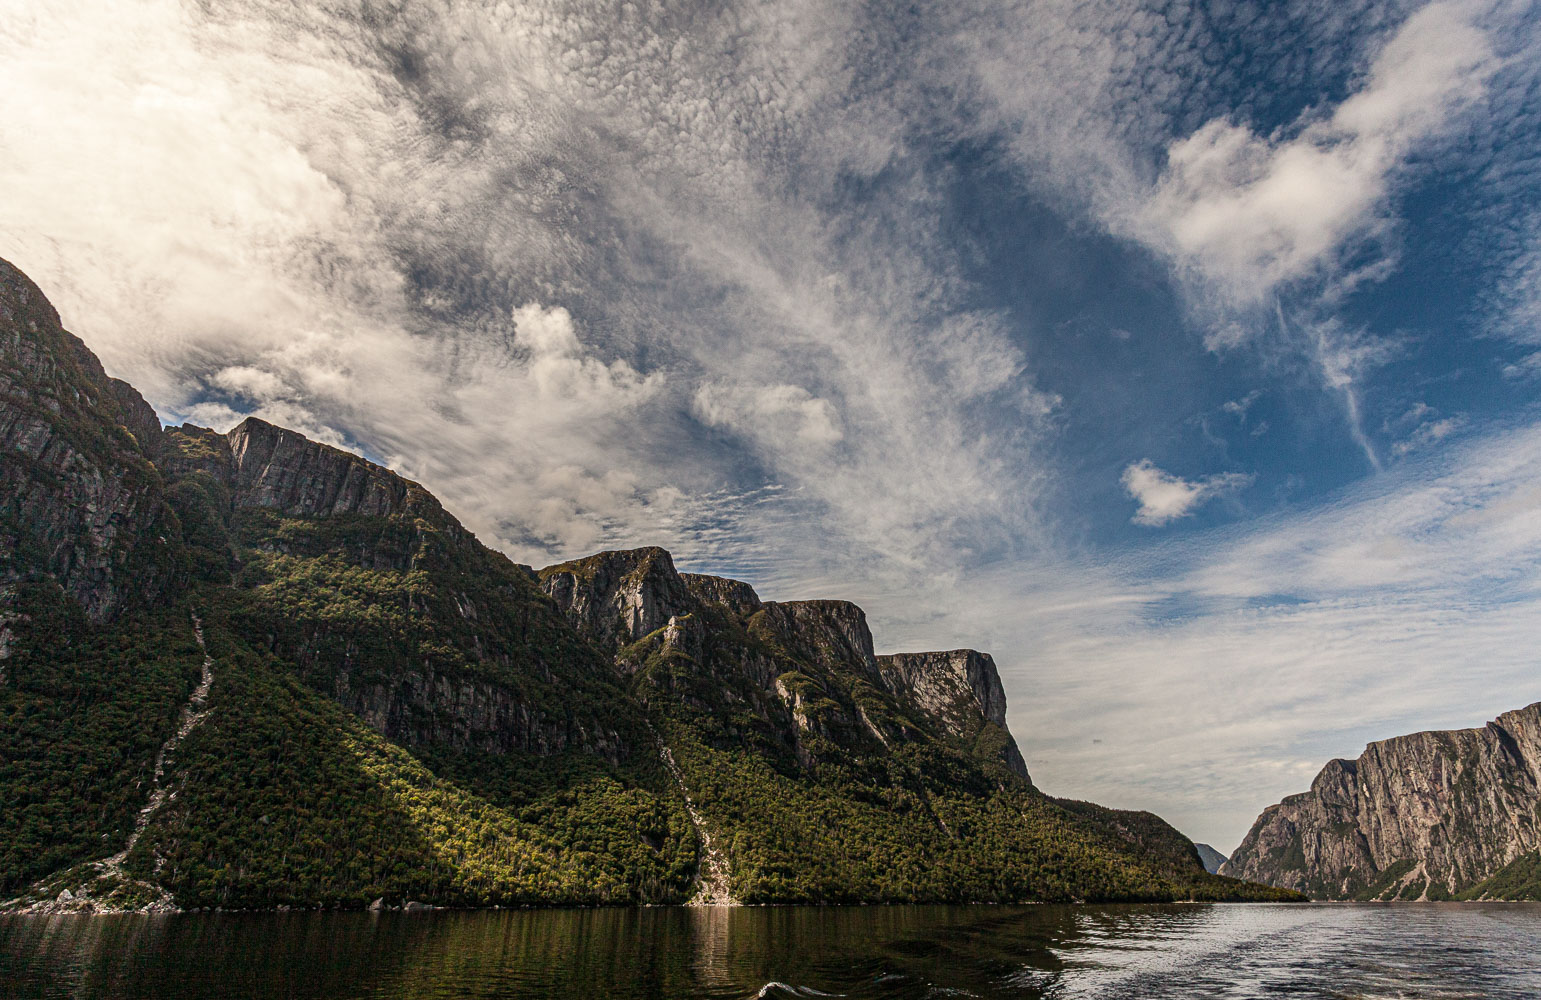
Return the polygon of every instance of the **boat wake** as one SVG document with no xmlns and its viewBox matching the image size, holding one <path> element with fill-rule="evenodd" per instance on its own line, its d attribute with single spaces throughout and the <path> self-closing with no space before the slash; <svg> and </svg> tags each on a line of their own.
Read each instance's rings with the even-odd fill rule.
<svg viewBox="0 0 1541 1000">
<path fill-rule="evenodd" d="M 776 981 L 771 981 L 762 986 L 754 997 L 758 998 L 803 997 L 842 997 L 846 995 L 825 992 L 809 987 L 796 986 Z"/>
</svg>

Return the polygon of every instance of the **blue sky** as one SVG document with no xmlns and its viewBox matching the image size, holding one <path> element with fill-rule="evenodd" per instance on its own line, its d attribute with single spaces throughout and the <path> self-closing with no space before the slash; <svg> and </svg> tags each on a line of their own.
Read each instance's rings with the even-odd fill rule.
<svg viewBox="0 0 1541 1000">
<path fill-rule="evenodd" d="M 770 598 L 849 597 L 868 609 L 880 649 L 977 646 L 995 653 L 1034 779 L 1049 792 L 1153 810 L 1226 851 L 1260 809 L 1371 739 L 1427 727 L 1470 726 L 1541 697 L 1541 413 L 1541 22 L 1532 3 L 1128 3 L 708 4 L 406 1 L 393 5 L 68 0 L 4 8 L 0 24 L 0 253 L 31 274 L 112 372 L 140 385 L 165 419 L 225 427 L 253 413 L 378 459 L 425 483 L 489 543 L 535 565 L 607 547 L 664 543 L 684 568 L 743 576 Z"/>
</svg>

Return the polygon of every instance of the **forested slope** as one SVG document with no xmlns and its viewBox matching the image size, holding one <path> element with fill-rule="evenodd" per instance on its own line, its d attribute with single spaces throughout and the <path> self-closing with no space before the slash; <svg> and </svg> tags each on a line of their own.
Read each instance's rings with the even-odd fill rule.
<svg viewBox="0 0 1541 1000">
<path fill-rule="evenodd" d="M 837 902 L 1071 899 L 1282 898 L 1291 895 L 1205 874 L 1191 843 L 1154 816 L 1050 799 L 1033 787 L 1005 721 L 1005 697 L 990 657 L 968 650 L 876 657 L 861 609 L 836 601 L 765 602 L 739 581 L 679 573 L 661 548 L 602 554 L 535 573 L 482 545 L 423 488 L 356 456 L 252 418 L 225 434 L 192 426 L 164 428 L 131 387 L 109 378 L 23 275 L 0 263 L 0 691 L 0 885 L 14 907 L 50 910 L 198 907 L 580 904 L 706 901 Z"/>
</svg>

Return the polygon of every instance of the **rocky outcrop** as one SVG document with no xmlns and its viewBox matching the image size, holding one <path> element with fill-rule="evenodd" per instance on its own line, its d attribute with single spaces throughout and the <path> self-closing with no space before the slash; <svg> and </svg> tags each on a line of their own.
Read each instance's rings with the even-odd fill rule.
<svg viewBox="0 0 1541 1000">
<path fill-rule="evenodd" d="M 287 517 L 388 517 L 405 514 L 427 517 L 437 525 L 465 534 L 457 522 L 424 487 L 361 457 L 249 416 L 226 434 L 191 424 L 165 428 L 157 464 L 169 479 L 202 472 L 227 486 L 234 507 L 269 510 Z"/>
<path fill-rule="evenodd" d="M 1005 695 L 992 657 L 973 650 L 875 656 L 872 634 L 861 607 L 843 600 L 761 601 L 750 585 L 724 577 L 677 573 L 667 551 L 647 548 L 599 554 L 539 571 L 542 587 L 580 631 L 613 656 L 621 674 L 632 675 L 654 662 L 674 665 L 653 673 L 643 690 L 661 690 L 706 712 L 749 710 L 774 729 L 802 766 L 812 766 L 822 751 L 882 752 L 913 739 L 942 738 L 1001 763 L 1026 780 L 1026 764 L 1007 727 Z"/>
<path fill-rule="evenodd" d="M 300 667 L 315 685 L 391 739 L 410 745 L 505 753 L 516 750 L 544 756 L 579 749 L 615 762 L 627 749 L 613 722 L 564 703 L 556 693 L 603 671 L 603 663 L 574 635 L 536 587 L 529 571 L 482 545 L 421 486 L 362 458 L 251 417 L 226 434 L 193 425 L 165 428 L 157 463 L 178 492 L 188 479 L 206 477 L 219 487 L 202 495 L 224 506 L 205 520 L 233 527 L 255 552 L 299 560 L 324 557 L 371 573 L 379 594 L 405 598 L 405 608 L 381 607 L 366 597 L 354 615 L 314 614 L 310 600 L 290 608 L 285 587 L 272 594 L 274 619 L 263 629 L 266 648 Z M 408 623 L 383 635 L 373 630 L 369 612 L 406 613 Z M 416 572 L 427 586 L 418 595 L 397 591 L 406 572 Z M 221 567 L 209 579 L 229 579 L 229 571 Z"/>
<path fill-rule="evenodd" d="M 621 646 L 637 640 L 665 626 L 673 616 L 689 613 L 698 603 L 674 567 L 670 554 L 659 547 L 607 552 L 540 570 L 538 575 L 541 587 L 574 626 L 611 655 Z"/>
<path fill-rule="evenodd" d="M 747 583 L 722 577 L 701 574 L 681 573 L 680 577 L 694 597 L 705 603 L 720 605 L 739 618 L 748 618 L 760 610 L 763 605 L 753 588 Z"/>
<path fill-rule="evenodd" d="M 618 691 L 592 689 L 597 675 L 609 679 L 603 661 L 584 645 L 537 588 L 528 571 L 482 545 L 421 486 L 360 457 L 251 417 L 223 436 L 194 427 L 176 428 L 173 465 L 223 480 L 235 512 L 244 512 L 243 540 L 256 549 L 291 558 L 324 557 L 345 562 L 375 576 L 379 593 L 405 603 L 405 608 L 374 607 L 390 615 L 405 610 L 408 623 L 382 635 L 334 614 L 312 617 L 304 605 L 273 627 L 270 648 L 307 671 L 315 684 L 390 739 L 413 746 L 435 746 L 503 754 L 514 750 L 545 756 L 578 749 L 615 762 L 628 752 L 615 720 L 597 708 Z M 420 592 L 400 591 L 405 573 L 417 574 Z M 586 695 L 563 700 L 582 685 Z"/>
<path fill-rule="evenodd" d="M 9 264 L 0 260 L 0 583 L 54 579 L 96 622 L 108 621 L 127 607 L 151 602 L 181 586 L 184 573 L 177 522 L 165 503 L 159 476 L 150 461 L 161 429 L 153 410 L 132 387 L 106 375 L 96 357 L 76 338 L 62 329 L 58 316 L 34 284 Z"/>
<path fill-rule="evenodd" d="M 834 746 L 855 747 L 874 740 L 883 749 L 922 735 L 910 722 L 971 747 L 984 746 L 1022 778 L 1028 777 L 1025 763 L 1006 725 L 1005 695 L 992 657 L 974 650 L 876 656 L 871 632 L 861 607 L 843 600 L 761 601 L 750 585 L 724 577 L 677 573 L 668 552 L 656 547 L 603 553 L 539 571 L 542 588 L 578 629 L 615 658 L 618 671 L 629 676 L 660 655 L 690 662 L 709 672 L 721 700 L 750 707 L 769 724 L 779 727 L 801 764 L 808 765 L 815 759 L 804 738 L 813 735 Z M 689 697 L 671 674 L 653 679 L 674 697 Z M 979 739 L 987 726 L 998 735 L 994 742 Z M 702 613 L 709 608 L 719 609 L 717 619 Z"/>
<path fill-rule="evenodd" d="M 980 716 L 1000 726 L 1006 726 L 1006 699 L 995 663 L 990 655 L 969 649 L 951 651 L 886 654 L 876 659 L 885 683 L 891 691 L 908 691 L 924 709 L 948 720 L 950 725 L 959 726 Z"/>
<path fill-rule="evenodd" d="M 103 375 L 105 393 L 116 406 L 116 419 L 120 427 L 128 431 L 143 454 L 150 459 L 158 458 L 162 426 L 156 411 L 133 386 L 121 380 Z M 89 367 L 93 372 L 101 369 L 95 356 L 77 339 L 73 344 L 79 349 L 82 367 Z"/>
<path fill-rule="evenodd" d="M 1303 891 L 1317 898 L 1444 898 L 1460 893 L 1541 845 L 1541 702 L 1503 715 L 1479 729 L 1420 733 L 1372 743 L 1356 761 L 1333 760 L 1324 767 L 1307 792 L 1290 797 L 1264 810 L 1221 873 Z"/>
<path fill-rule="evenodd" d="M 166 478 L 173 479 L 196 473 L 203 474 L 228 485 L 233 481 L 234 461 L 228 436 L 210 429 L 191 424 L 168 426 L 163 431 L 157 464 Z"/>
<path fill-rule="evenodd" d="M 1027 778 L 1027 766 L 1006 724 L 1006 699 L 997 668 L 991 655 L 970 649 L 940 652 L 886 654 L 875 659 L 887 690 L 908 699 L 939 722 L 953 736 L 973 740 L 982 724 L 991 724 L 1006 732 L 1002 758 L 1013 771 Z"/>
<path fill-rule="evenodd" d="M 256 418 L 247 418 L 227 434 L 232 458 L 234 496 L 237 506 L 271 508 L 289 516 L 334 516 L 348 514 L 387 516 L 403 513 L 414 500 L 419 505 L 432 502 L 420 486 L 351 453 L 312 441 L 296 432 L 280 428 Z"/>
<path fill-rule="evenodd" d="M 505 685 L 418 667 L 383 681 L 374 670 L 364 678 L 345 664 L 337 669 L 332 694 L 343 705 L 390 739 L 416 746 L 437 746 L 502 754 L 517 750 L 545 757 L 578 748 L 614 762 L 622 757 L 626 748 L 620 736 L 601 720 L 539 711 Z"/>
<path fill-rule="evenodd" d="M 748 621 L 751 631 L 786 651 L 790 655 L 830 669 L 852 669 L 870 681 L 880 683 L 872 636 L 862 609 L 853 603 L 837 600 L 806 600 L 787 602 L 768 602 Z"/>
</svg>

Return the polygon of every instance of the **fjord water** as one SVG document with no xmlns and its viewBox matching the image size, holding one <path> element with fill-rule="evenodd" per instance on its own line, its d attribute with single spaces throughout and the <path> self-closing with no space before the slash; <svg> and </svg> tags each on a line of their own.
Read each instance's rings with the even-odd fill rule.
<svg viewBox="0 0 1541 1000">
<path fill-rule="evenodd" d="M 621 998 L 864 997 L 1165 998 L 1529 998 L 1541 996 L 1541 904 L 1239 905 L 546 910 L 481 912 L 198 914 L 168 916 L 0 917 L 0 995 L 22 998 L 376 998 Z"/>
</svg>

